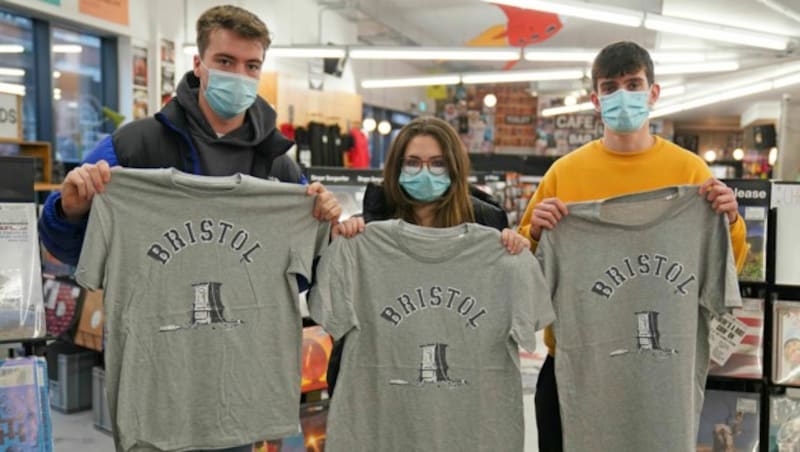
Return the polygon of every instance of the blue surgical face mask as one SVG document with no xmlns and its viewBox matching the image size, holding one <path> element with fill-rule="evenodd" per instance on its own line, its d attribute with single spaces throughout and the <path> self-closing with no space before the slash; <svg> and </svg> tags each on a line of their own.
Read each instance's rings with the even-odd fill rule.
<svg viewBox="0 0 800 452">
<path fill-rule="evenodd" d="M 616 133 L 627 134 L 632 133 L 640 129 L 649 116 L 649 107 L 648 103 L 650 91 L 628 91 L 620 89 L 611 94 L 599 97 L 601 109 L 601 117 L 606 126 Z"/>
<path fill-rule="evenodd" d="M 412 176 L 405 173 L 401 172 L 399 179 L 399 183 L 408 195 L 416 200 L 424 202 L 430 202 L 439 198 L 446 192 L 450 185 L 451 181 L 447 174 L 439 175 L 432 175 L 427 168 L 423 168 L 420 172 Z"/>
<path fill-rule="evenodd" d="M 208 82 L 204 92 L 206 100 L 213 111 L 222 118 L 230 119 L 245 111 L 255 102 L 259 80 L 246 76 L 209 68 L 203 64 L 208 72 Z"/>
</svg>

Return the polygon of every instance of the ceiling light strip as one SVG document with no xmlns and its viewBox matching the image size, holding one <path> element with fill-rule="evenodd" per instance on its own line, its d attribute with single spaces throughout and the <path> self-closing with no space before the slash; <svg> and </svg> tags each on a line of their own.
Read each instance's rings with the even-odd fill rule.
<svg viewBox="0 0 800 452">
<path fill-rule="evenodd" d="M 415 47 L 366 47 L 362 48 L 348 48 L 348 54 L 351 59 L 394 60 L 452 60 L 475 61 L 511 61 L 520 59 L 521 55 L 520 49 L 504 48 L 459 48 Z"/>
<path fill-rule="evenodd" d="M 700 38 L 765 48 L 776 50 L 785 50 L 789 44 L 790 39 L 785 36 L 775 35 L 711 23 L 671 17 L 647 12 L 644 22 L 644 26 L 649 29 L 664 32 L 692 36 Z"/>
<path fill-rule="evenodd" d="M 549 12 L 562 15 L 632 27 L 640 27 L 645 13 L 629 9 L 567 0 L 482 0 L 489 3 L 502 4 L 522 8 Z"/>
</svg>

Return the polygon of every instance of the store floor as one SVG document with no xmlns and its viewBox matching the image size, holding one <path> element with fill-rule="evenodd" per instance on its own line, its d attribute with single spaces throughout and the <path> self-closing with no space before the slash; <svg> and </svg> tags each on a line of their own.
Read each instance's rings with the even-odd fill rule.
<svg viewBox="0 0 800 452">
<path fill-rule="evenodd" d="M 111 435 L 95 428 L 93 424 L 93 418 L 91 410 L 68 414 L 64 414 L 51 409 L 51 417 L 53 426 L 54 452 L 114 452 L 114 444 Z"/>
<path fill-rule="evenodd" d="M 52 417 L 55 452 L 114 452 L 114 445 L 111 435 L 95 428 L 93 424 L 92 412 L 90 410 L 71 414 L 64 414 L 53 410 Z M 524 399 L 526 434 L 525 447 L 524 452 L 538 452 L 536 430 L 534 417 L 533 394 L 525 394 Z"/>
</svg>

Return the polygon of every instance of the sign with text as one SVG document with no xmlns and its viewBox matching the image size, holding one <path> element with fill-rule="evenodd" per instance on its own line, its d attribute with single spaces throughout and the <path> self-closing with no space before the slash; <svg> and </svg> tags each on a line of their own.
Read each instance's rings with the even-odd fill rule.
<svg viewBox="0 0 800 452">
<path fill-rule="evenodd" d="M 13 139 L 21 139 L 22 134 L 21 101 L 21 96 L 9 93 L 0 93 L 0 138 Z"/>
<path fill-rule="evenodd" d="M 79 11 L 84 14 L 91 15 L 104 20 L 126 26 L 129 25 L 129 4 L 128 0 L 79 0 Z"/>
</svg>

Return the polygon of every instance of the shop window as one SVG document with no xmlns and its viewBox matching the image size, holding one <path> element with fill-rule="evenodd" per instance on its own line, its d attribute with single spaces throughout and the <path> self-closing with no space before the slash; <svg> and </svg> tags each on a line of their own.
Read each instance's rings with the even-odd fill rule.
<svg viewBox="0 0 800 452">
<path fill-rule="evenodd" d="M 56 159 L 66 162 L 78 162 L 93 149 L 96 143 L 105 135 L 103 131 L 104 118 L 102 110 L 103 104 L 101 46 L 101 39 L 96 36 L 55 27 L 51 27 L 51 41 L 53 80 L 53 111 Z"/>
<path fill-rule="evenodd" d="M 5 92 L 24 93 L 22 108 L 23 139 L 31 141 L 36 139 L 35 77 L 33 43 L 33 22 L 29 19 L 0 10 L 0 89 Z"/>
</svg>

